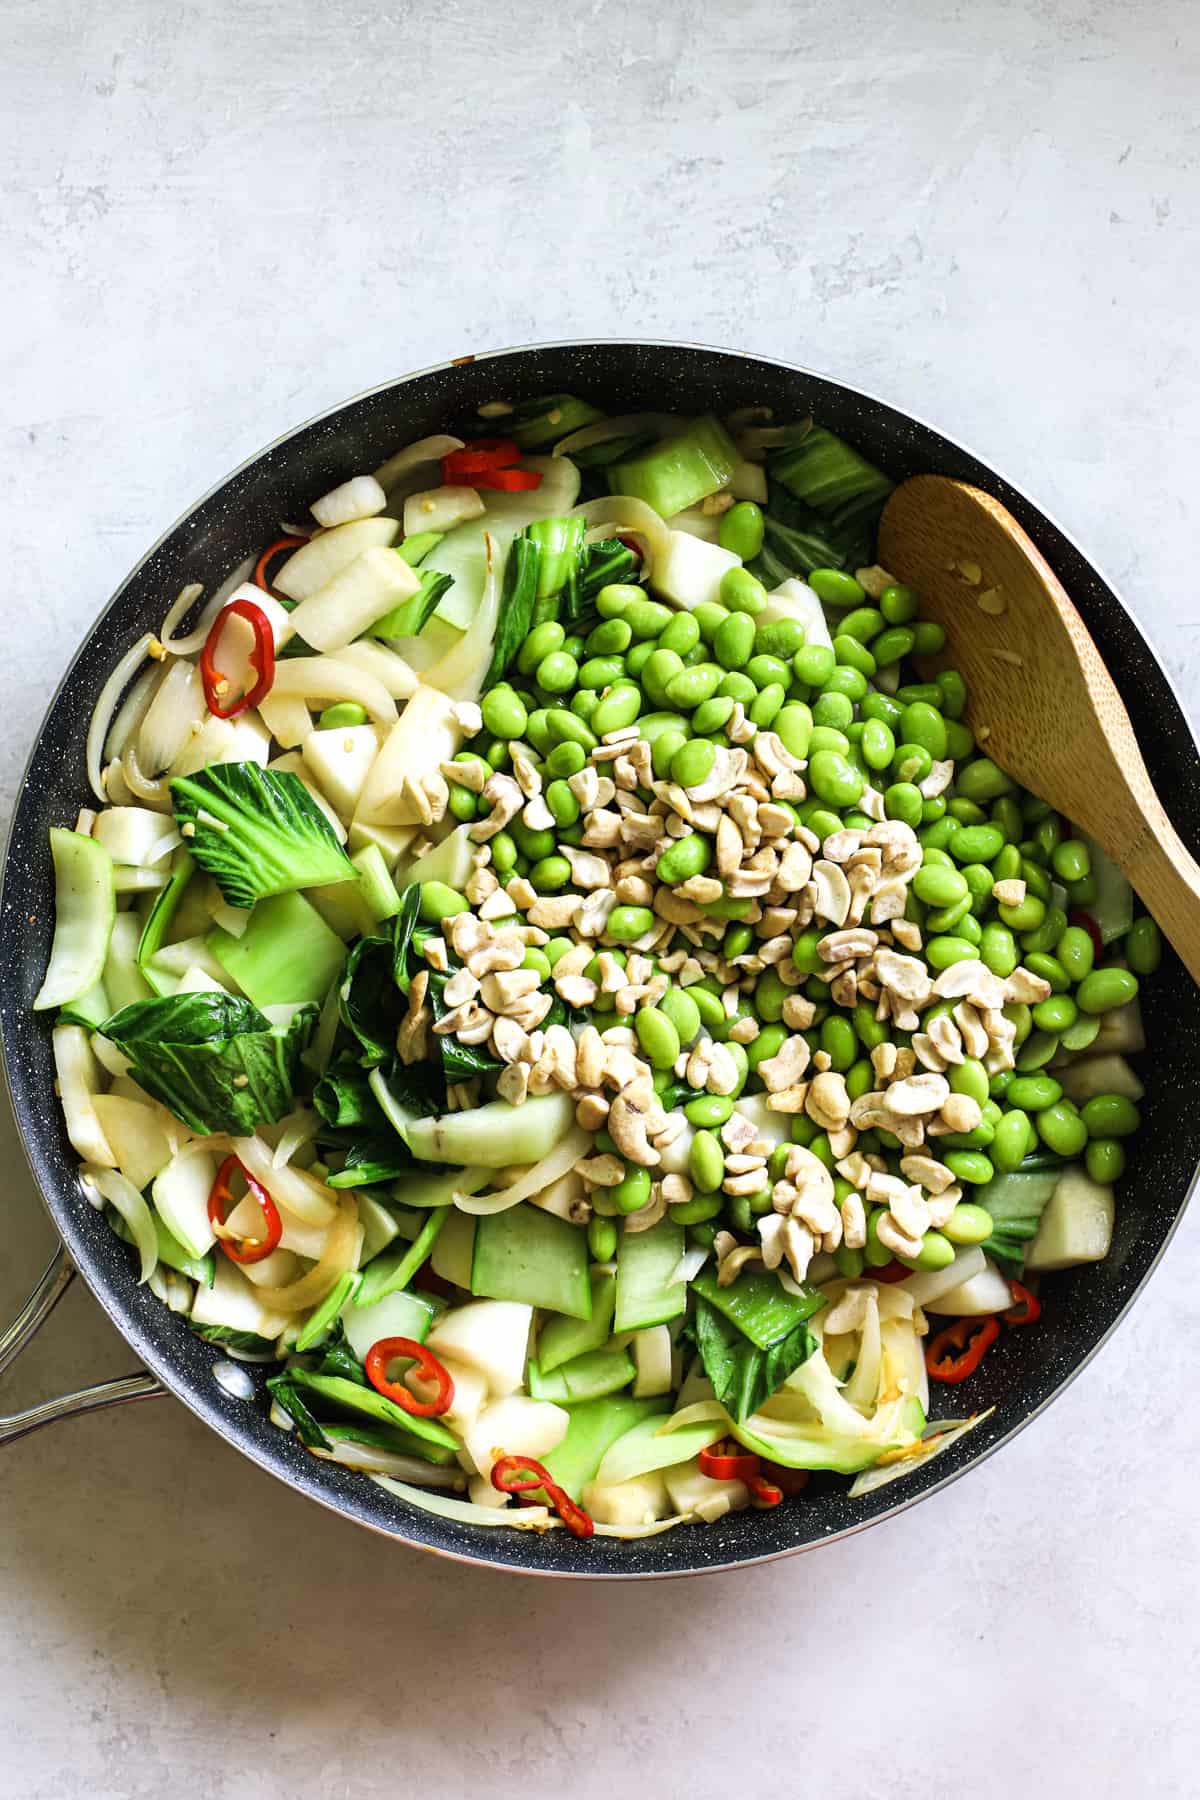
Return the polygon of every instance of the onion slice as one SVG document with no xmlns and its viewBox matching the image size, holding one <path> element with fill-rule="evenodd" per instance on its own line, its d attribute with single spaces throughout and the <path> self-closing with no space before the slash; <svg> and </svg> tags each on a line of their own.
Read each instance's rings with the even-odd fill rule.
<svg viewBox="0 0 1200 1800">
<path fill-rule="evenodd" d="M 312 1455 L 359 1472 L 388 1476 L 423 1487 L 461 1492 L 464 1477 L 460 1469 L 453 1465 L 441 1466 L 428 1463 L 419 1459 L 357 1442 L 340 1436 L 334 1427 L 322 1426 L 323 1431 L 334 1448 L 330 1451 L 312 1447 Z"/>
<path fill-rule="evenodd" d="M 597 444 L 628 436 L 651 435 L 662 438 L 683 424 L 681 416 L 663 413 L 645 412 L 605 418 L 583 427 L 559 441 L 553 448 L 552 455 L 557 458 Z"/>
<path fill-rule="evenodd" d="M 102 804 L 107 804 L 109 799 L 102 778 L 102 760 L 105 741 L 127 685 L 158 641 L 153 634 L 146 633 L 120 659 L 106 681 L 93 709 L 86 738 L 86 766 L 90 787 Z"/>
<path fill-rule="evenodd" d="M 190 584 L 184 588 L 164 619 L 159 635 L 164 648 L 174 656 L 189 656 L 202 649 L 215 619 L 232 593 L 250 578 L 254 569 L 254 557 L 248 557 L 235 568 L 206 604 L 194 628 L 185 637 L 175 638 L 171 635 L 194 605 L 202 590 L 199 584 Z"/>
<path fill-rule="evenodd" d="M 375 722 L 390 725 L 399 717 L 394 699 L 376 676 L 337 658 L 325 656 L 297 657 L 277 661 L 271 694 L 279 697 L 290 696 L 327 702 L 350 701 L 360 703 Z"/>
<path fill-rule="evenodd" d="M 669 544 L 669 530 L 659 514 L 645 502 L 632 496 L 613 495 L 600 497 L 577 506 L 571 515 L 584 517 L 590 531 L 603 526 L 608 528 L 604 535 L 611 536 L 614 531 L 623 531 L 634 535 L 645 541 L 652 564 L 667 551 Z"/>
<path fill-rule="evenodd" d="M 500 607 L 502 560 L 496 540 L 485 532 L 486 575 L 483 592 L 472 623 L 459 642 L 444 657 L 424 673 L 424 683 L 459 701 L 473 701 L 479 698 L 490 661 Z"/>
<path fill-rule="evenodd" d="M 501 1508 L 485 1507 L 472 1502 L 429 1492 L 383 1475 L 378 1475 L 373 1478 L 383 1488 L 423 1510 L 463 1523 L 523 1530 L 546 1530 L 551 1522 L 549 1509 L 545 1507 L 523 1506 Z"/>
<path fill-rule="evenodd" d="M 233 1151 L 250 1175 L 266 1188 L 276 1202 L 307 1224 L 324 1227 L 333 1223 L 339 1205 L 339 1196 L 325 1187 L 312 1176 L 287 1164 L 275 1165 L 275 1152 L 260 1137 L 233 1139 Z"/>
<path fill-rule="evenodd" d="M 342 1276 L 354 1268 L 361 1252 L 362 1232 L 358 1220 L 357 1200 L 350 1192 L 338 1196 L 338 1213 L 330 1229 L 320 1260 L 297 1281 L 280 1286 L 262 1286 L 257 1289 L 259 1301 L 266 1308 L 287 1314 L 306 1310 L 323 1300 Z"/>
<path fill-rule="evenodd" d="M 588 1133 L 576 1125 L 540 1162 L 533 1165 L 511 1185 L 491 1192 L 472 1195 L 456 1192 L 454 1203 L 459 1210 L 477 1216 L 491 1216 L 508 1210 L 524 1200 L 550 1186 L 571 1170 L 586 1153 L 591 1140 Z"/>
<path fill-rule="evenodd" d="M 118 1212 L 129 1228 L 140 1257 L 139 1284 L 147 1283 L 158 1264 L 157 1234 L 150 1209 L 138 1189 L 123 1175 L 114 1169 L 85 1165 L 81 1170 L 81 1179 L 91 1184 Z"/>
</svg>

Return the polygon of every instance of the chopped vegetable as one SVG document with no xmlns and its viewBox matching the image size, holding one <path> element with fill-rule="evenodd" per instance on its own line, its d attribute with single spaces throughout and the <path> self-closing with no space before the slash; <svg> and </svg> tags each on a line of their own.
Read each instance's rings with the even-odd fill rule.
<svg viewBox="0 0 1200 1800">
<path fill-rule="evenodd" d="M 230 1259 L 240 1265 L 252 1264 L 265 1260 L 279 1245 L 283 1229 L 278 1209 L 268 1192 L 249 1172 L 235 1155 L 229 1155 L 219 1166 L 208 1199 L 207 1208 L 210 1225 L 221 1248 Z M 261 1236 L 240 1236 L 226 1228 L 226 1219 L 235 1202 L 231 1186 L 235 1173 L 240 1174 L 245 1183 L 247 1192 L 262 1213 L 263 1231 Z"/>
<path fill-rule="evenodd" d="M 251 907 L 258 898 L 353 877 L 353 868 L 303 784 L 293 775 L 264 770 L 252 763 L 229 763 L 171 781 L 176 817 L 194 860 L 215 878 L 225 899 L 234 907 Z"/>
</svg>

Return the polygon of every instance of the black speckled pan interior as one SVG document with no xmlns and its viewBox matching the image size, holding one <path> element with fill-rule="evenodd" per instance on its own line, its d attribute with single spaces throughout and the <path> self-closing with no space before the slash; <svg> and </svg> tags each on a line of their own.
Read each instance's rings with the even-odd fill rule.
<svg viewBox="0 0 1200 1800">
<path fill-rule="evenodd" d="M 995 1407 L 990 1420 L 919 1472 L 852 1503 L 843 1480 L 816 1478 L 805 1495 L 778 1507 L 630 1543 L 473 1528 L 420 1512 L 361 1477 L 316 1460 L 268 1422 L 262 1398 L 241 1402 L 223 1392 L 210 1373 L 217 1354 L 136 1282 L 130 1253 L 82 1198 L 53 1090 L 49 1022 L 28 1011 L 45 967 L 54 919 L 47 829 L 72 822 L 88 799 L 83 744 L 91 707 L 113 664 L 143 630 L 156 628 L 184 582 L 201 582 L 207 591 L 335 482 L 376 465 L 406 441 L 451 427 L 483 401 L 570 390 L 617 412 L 655 408 L 687 413 L 766 402 L 784 418 L 811 412 L 898 478 L 931 471 L 971 481 L 1003 500 L 1030 534 L 1073 596 L 1122 692 L 1158 790 L 1190 850 L 1200 853 L 1200 760 L 1191 732 L 1159 663 L 1109 585 L 1057 526 L 986 466 L 931 428 L 866 395 L 797 368 L 704 347 L 616 341 L 552 345 L 470 358 L 383 386 L 296 430 L 229 477 L 170 530 L 130 576 L 87 636 L 46 716 L 12 822 L 0 917 L 0 1032 L 16 1116 L 44 1200 L 91 1290 L 143 1362 L 212 1428 L 264 1468 L 331 1509 L 394 1539 L 461 1559 L 530 1573 L 615 1577 L 686 1574 L 732 1567 L 802 1550 L 884 1519 L 983 1460 L 1062 1390 L 1118 1322 L 1166 1245 L 1183 1209 L 1200 1155 L 1200 1030 L 1194 989 L 1172 957 L 1147 987 L 1144 1122 L 1119 1189 L 1116 1241 L 1103 1265 L 1046 1279 L 1040 1328 L 1007 1334 L 970 1386 L 972 1408 Z"/>
</svg>

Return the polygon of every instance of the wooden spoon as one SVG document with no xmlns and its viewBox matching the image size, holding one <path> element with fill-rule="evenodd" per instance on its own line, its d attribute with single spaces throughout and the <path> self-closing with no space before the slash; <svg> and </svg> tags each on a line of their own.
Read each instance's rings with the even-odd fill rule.
<svg viewBox="0 0 1200 1800">
<path fill-rule="evenodd" d="M 941 623 L 949 638 L 946 659 L 963 673 L 969 694 L 966 718 L 984 754 L 1090 835 L 1125 874 L 1196 980 L 1200 984 L 1200 868 L 1173 828 L 1153 788 L 1124 705 L 1081 616 L 1039 551 L 1007 509 L 982 491 L 943 476 L 918 476 L 899 485 L 884 508 L 879 535 L 880 563 L 922 593 L 923 613 Z"/>
</svg>

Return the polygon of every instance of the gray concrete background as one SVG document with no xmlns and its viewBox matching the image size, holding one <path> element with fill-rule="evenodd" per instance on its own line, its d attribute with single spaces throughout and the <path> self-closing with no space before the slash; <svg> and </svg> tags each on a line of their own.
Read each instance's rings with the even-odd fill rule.
<svg viewBox="0 0 1200 1800">
<path fill-rule="evenodd" d="M 283 428 L 386 376 L 471 349 L 568 335 L 627 334 L 708 340 L 811 363 L 935 420 L 1003 468 L 1061 518 L 1111 575 L 1198 714 L 1200 699 L 1192 541 L 1200 385 L 1196 340 L 1200 31 L 1188 0 L 852 0 L 812 3 L 402 5 L 393 0 L 211 0 L 210 4 L 1 0 L 0 219 L 6 633 L 0 663 L 0 805 L 6 811 L 44 705 L 80 634 L 143 548 L 202 490 Z M 518 1583 L 389 1549 L 275 1486 L 170 1401 L 74 1423 L 7 1452 L 0 1508 L 0 1789 L 23 1800 L 131 1800 L 179 1792 L 204 1800 L 467 1793 L 484 1781 L 541 1797 L 786 1795 L 1193 1795 L 1196 1791 L 1198 1550 L 1194 1353 L 1200 1222 L 1194 1211 L 1132 1318 L 1068 1394 L 987 1469 L 889 1526 L 818 1554 L 738 1576 L 637 1588 Z M 130 1359 L 87 1295 L 76 1290 L 4 1389 L 11 1404 L 126 1368 Z M 0 1310 L 7 1317 L 44 1261 L 49 1235 L 7 1120 L 8 1228 Z"/>
</svg>

